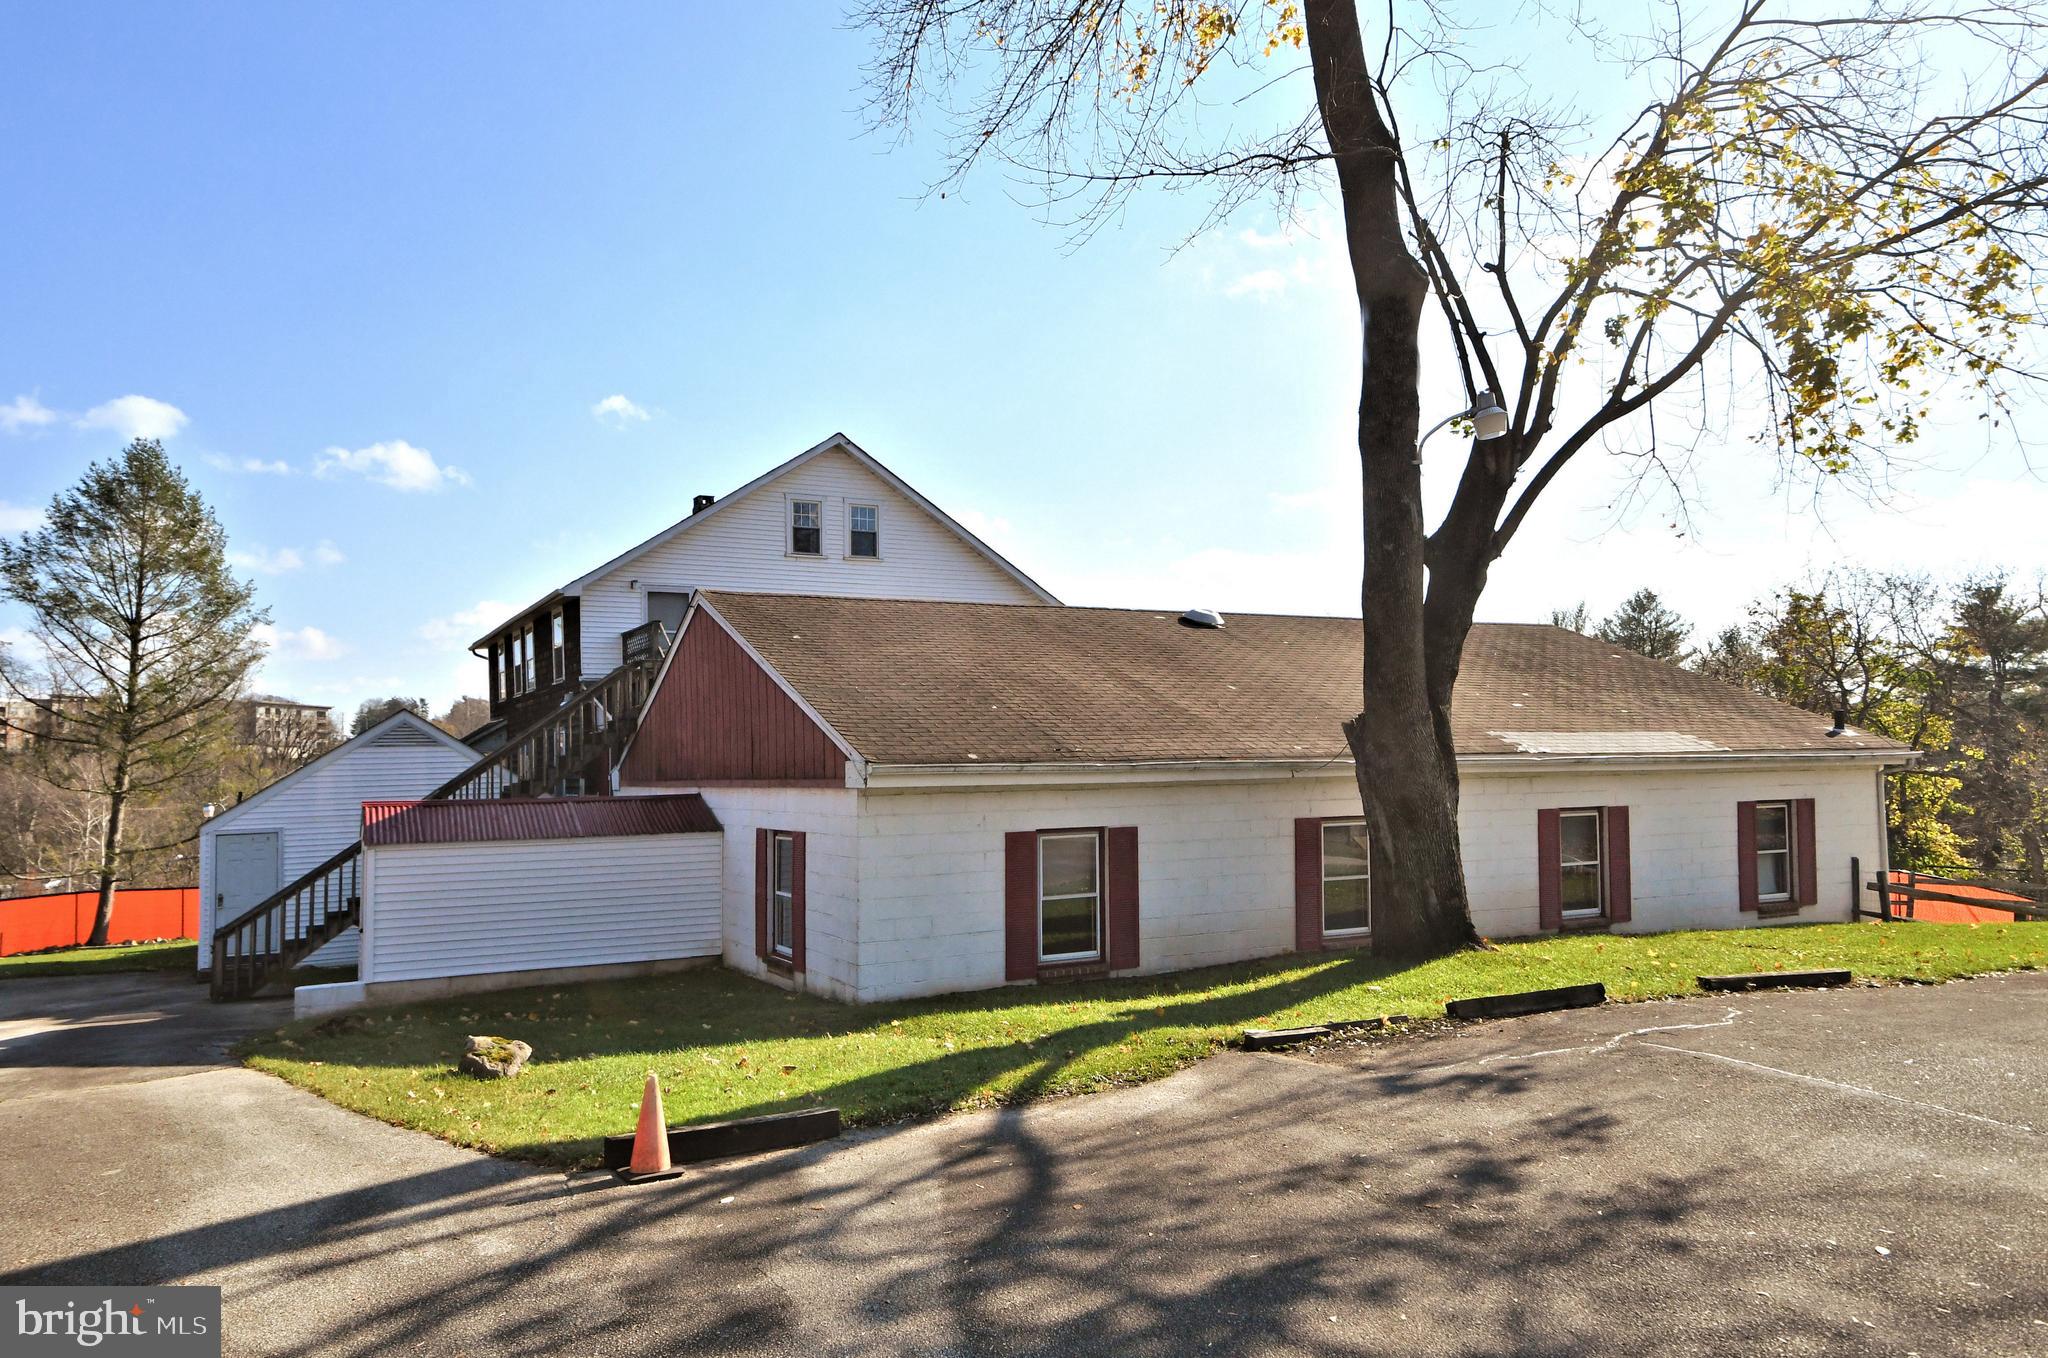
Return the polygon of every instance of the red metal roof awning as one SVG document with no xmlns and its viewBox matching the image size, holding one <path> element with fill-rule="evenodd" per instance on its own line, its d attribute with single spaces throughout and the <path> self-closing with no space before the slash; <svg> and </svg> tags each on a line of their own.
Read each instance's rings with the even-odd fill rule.
<svg viewBox="0 0 2048 1358">
<path fill-rule="evenodd" d="M 364 803 L 362 842 L 367 847 L 474 842 L 563 839 L 719 832 L 722 826 L 700 796 L 692 793 L 647 796 L 472 800 L 376 801 Z"/>
</svg>

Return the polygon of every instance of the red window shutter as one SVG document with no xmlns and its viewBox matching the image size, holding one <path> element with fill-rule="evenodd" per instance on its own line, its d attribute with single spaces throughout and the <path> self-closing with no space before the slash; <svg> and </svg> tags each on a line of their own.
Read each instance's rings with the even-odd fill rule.
<svg viewBox="0 0 2048 1358">
<path fill-rule="evenodd" d="M 1136 827 L 1111 827 L 1105 832 L 1107 953 L 1109 966 L 1113 971 L 1134 968 L 1140 964 L 1138 831 Z"/>
<path fill-rule="evenodd" d="M 806 845 L 807 836 L 805 832 L 792 832 L 793 858 L 791 960 L 792 970 L 802 973 L 806 967 L 806 900 L 807 878 Z"/>
<path fill-rule="evenodd" d="M 1744 911 L 1755 911 L 1759 908 L 1756 849 L 1756 819 L 1757 803 L 1753 801 L 1738 802 L 1738 821 L 1736 839 L 1736 847 L 1738 858 L 1738 894 L 1739 908 Z"/>
<path fill-rule="evenodd" d="M 1562 928 L 1561 828 L 1559 810 L 1545 809 L 1538 812 L 1538 832 L 1537 837 L 1539 930 L 1556 931 Z"/>
<path fill-rule="evenodd" d="M 1629 807 L 1625 806 L 1606 807 L 1604 816 L 1607 840 L 1606 853 L 1606 879 L 1608 916 L 1611 923 L 1629 922 L 1632 917 Z"/>
<path fill-rule="evenodd" d="M 1794 822 L 1795 866 L 1797 902 L 1801 906 L 1816 904 L 1818 899 L 1815 822 L 1815 804 L 1812 798 L 1794 800 L 1792 805 Z"/>
<path fill-rule="evenodd" d="M 1295 946 L 1298 951 L 1320 950 L 1323 946 L 1322 819 L 1314 817 L 1295 819 Z"/>
<path fill-rule="evenodd" d="M 757 828 L 755 839 L 755 892 L 754 907 L 757 956 L 765 960 L 770 956 L 769 923 L 770 868 L 772 841 L 771 832 L 766 828 Z"/>
<path fill-rule="evenodd" d="M 1005 836 L 1005 938 L 1006 980 L 1035 980 L 1039 953 L 1038 923 L 1037 836 L 1035 832 L 1009 832 Z"/>
</svg>

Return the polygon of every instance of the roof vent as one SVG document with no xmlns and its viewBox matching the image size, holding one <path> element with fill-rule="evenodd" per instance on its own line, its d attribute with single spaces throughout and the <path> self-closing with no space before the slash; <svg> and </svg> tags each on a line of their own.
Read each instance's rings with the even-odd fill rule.
<svg viewBox="0 0 2048 1358">
<path fill-rule="evenodd" d="M 1189 609 L 1182 614 L 1178 620 L 1181 625 L 1190 628 L 1210 630 L 1218 630 L 1225 627 L 1225 621 L 1220 613 L 1212 609 L 1198 607 Z"/>
<path fill-rule="evenodd" d="M 1833 724 L 1832 728 L 1825 733 L 1828 738 L 1836 738 L 1845 734 L 1848 724 L 1848 713 L 1842 709 L 1837 709 L 1832 712 Z"/>
<path fill-rule="evenodd" d="M 708 494 L 698 494 L 693 497 L 691 515 L 701 513 L 715 502 L 715 496 Z"/>
</svg>

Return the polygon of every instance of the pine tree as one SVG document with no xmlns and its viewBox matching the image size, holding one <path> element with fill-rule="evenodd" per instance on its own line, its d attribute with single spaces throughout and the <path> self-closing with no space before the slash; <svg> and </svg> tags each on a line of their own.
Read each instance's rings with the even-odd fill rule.
<svg viewBox="0 0 2048 1358">
<path fill-rule="evenodd" d="M 78 485 L 53 497 L 43 526 L 0 544 L 0 593 L 27 609 L 36 657 L 0 652 L 0 681 L 36 709 L 34 744 L 39 774 L 56 786 L 91 795 L 105 808 L 94 866 L 100 899 L 89 943 L 107 941 L 115 889 L 134 850 L 124 842 L 129 807 L 177 783 L 221 746 L 233 730 L 233 701 L 262 652 L 253 631 L 268 615 L 253 606 L 253 587 L 228 572 L 225 536 L 211 512 L 153 440 L 137 439 L 110 462 L 92 464 Z"/>
<path fill-rule="evenodd" d="M 1611 615 L 1601 623 L 1595 633 L 1600 639 L 1657 660 L 1676 661 L 1685 657 L 1692 626 L 1682 616 L 1664 606 L 1654 590 L 1643 588 L 1634 593 Z"/>
<path fill-rule="evenodd" d="M 393 696 L 381 699 L 365 699 L 358 707 L 350 726 L 350 737 L 358 736 L 402 710 L 410 711 L 423 718 L 429 718 L 431 706 L 426 699 Z"/>
</svg>

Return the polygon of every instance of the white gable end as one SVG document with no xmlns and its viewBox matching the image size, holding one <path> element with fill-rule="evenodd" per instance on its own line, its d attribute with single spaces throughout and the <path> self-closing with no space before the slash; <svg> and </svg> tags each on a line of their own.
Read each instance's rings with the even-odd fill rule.
<svg viewBox="0 0 2048 1358">
<path fill-rule="evenodd" d="M 358 840 L 364 801 L 413 799 L 423 796 L 476 763 L 477 753 L 411 713 L 401 712 L 283 777 L 202 825 L 199 838 L 199 969 L 210 966 L 210 946 L 219 886 L 216 881 L 216 840 L 220 834 L 276 835 L 280 888 Z M 345 965 L 354 962 L 357 933 L 352 928 L 309 959 L 316 965 Z"/>
<path fill-rule="evenodd" d="M 738 494 L 704 520 L 616 561 L 581 587 L 582 672 L 587 676 L 602 674 L 621 662 L 619 634 L 647 621 L 647 592 L 709 589 L 1024 604 L 1048 600 L 841 448 L 834 447 Z M 788 551 L 791 500 L 816 501 L 822 509 L 821 555 L 801 557 Z M 874 560 L 852 557 L 848 521 L 852 506 L 873 506 L 879 513 L 880 556 Z"/>
</svg>

